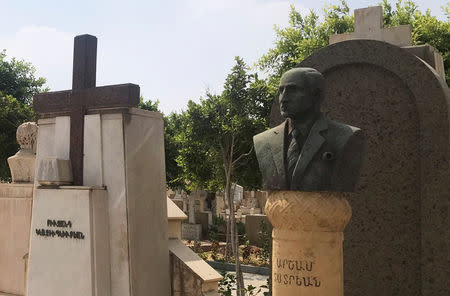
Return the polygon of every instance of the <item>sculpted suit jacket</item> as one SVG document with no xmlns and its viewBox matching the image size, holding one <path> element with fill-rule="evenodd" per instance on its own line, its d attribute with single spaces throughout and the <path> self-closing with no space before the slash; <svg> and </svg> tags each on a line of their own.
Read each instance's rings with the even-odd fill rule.
<svg viewBox="0 0 450 296">
<path fill-rule="evenodd" d="M 289 183 L 286 176 L 285 160 L 286 156 L 286 145 L 290 145 L 285 139 L 287 135 L 288 125 L 286 121 L 276 127 L 254 136 L 254 147 L 263 179 L 263 187 L 267 190 L 290 190 L 313 191 L 330 191 L 353 192 L 359 175 L 363 145 L 363 136 L 360 129 L 330 120 L 322 114 L 315 121 L 301 150 L 292 178 Z"/>
</svg>

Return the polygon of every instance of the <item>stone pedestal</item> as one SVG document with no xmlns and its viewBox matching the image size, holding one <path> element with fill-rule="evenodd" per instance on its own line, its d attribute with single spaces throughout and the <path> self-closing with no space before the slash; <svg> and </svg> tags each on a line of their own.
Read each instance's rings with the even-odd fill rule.
<svg viewBox="0 0 450 296">
<path fill-rule="evenodd" d="M 303 295 L 326 296 L 343 296 L 343 231 L 351 216 L 351 208 L 343 193 L 286 191 L 274 191 L 269 193 L 269 198 L 264 209 L 273 227 L 273 258 L 272 274 L 273 296 L 299 296 Z"/>
</svg>

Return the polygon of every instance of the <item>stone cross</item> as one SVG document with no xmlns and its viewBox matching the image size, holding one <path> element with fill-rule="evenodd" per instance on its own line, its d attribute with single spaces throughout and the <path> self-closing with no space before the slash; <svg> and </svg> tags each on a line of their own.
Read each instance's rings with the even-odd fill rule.
<svg viewBox="0 0 450 296">
<path fill-rule="evenodd" d="M 359 39 L 369 39 L 383 41 L 401 47 L 411 45 L 411 29 L 410 25 L 405 25 L 389 28 L 382 28 L 383 19 L 381 6 L 364 8 L 354 10 L 354 25 L 355 29 L 354 33 L 335 34 L 330 36 L 329 43 L 332 44 L 348 40 Z"/>
<path fill-rule="evenodd" d="M 38 94 L 34 96 L 33 105 L 34 111 L 41 117 L 70 116 L 70 159 L 72 168 L 73 180 L 74 185 L 80 186 L 83 185 L 84 129 L 84 116 L 89 111 L 115 107 L 136 107 L 139 102 L 139 86 L 132 84 L 126 84 L 98 87 L 96 87 L 96 71 L 97 37 L 89 35 L 75 36 L 74 45 L 73 72 L 72 90 L 43 93 Z"/>
</svg>

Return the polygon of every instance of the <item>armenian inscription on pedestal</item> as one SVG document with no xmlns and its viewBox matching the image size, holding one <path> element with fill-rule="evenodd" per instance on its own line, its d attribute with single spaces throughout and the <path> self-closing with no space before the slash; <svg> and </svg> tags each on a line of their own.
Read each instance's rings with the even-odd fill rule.
<svg viewBox="0 0 450 296">
<path fill-rule="evenodd" d="M 36 235 L 40 236 L 49 237 L 65 238 L 72 239 L 84 239 L 85 237 L 83 233 L 79 231 L 72 230 L 72 223 L 69 219 L 68 221 L 64 220 L 47 219 L 47 228 L 40 228 L 36 229 Z"/>
<path fill-rule="evenodd" d="M 99 295 L 109 295 L 110 278 L 109 271 L 109 251 L 107 199 L 106 190 L 87 187 L 61 187 L 57 189 L 50 189 L 36 188 L 33 204 L 32 229 L 31 233 L 27 296 L 36 296 L 45 295 L 50 296 L 65 295 L 69 296 L 82 295 L 90 296 Z"/>
<path fill-rule="evenodd" d="M 290 295 L 296 291 L 294 295 L 342 295 L 342 243 L 343 237 L 342 233 L 322 232 L 284 231 L 276 228 L 273 233 L 273 277 L 275 296 Z"/>
<path fill-rule="evenodd" d="M 277 283 L 285 285 L 296 285 L 300 287 L 306 287 L 317 288 L 321 286 L 321 281 L 319 276 L 315 275 L 316 270 L 313 270 L 315 263 L 314 261 L 306 260 L 293 260 L 289 259 L 277 258 L 276 261 L 276 266 L 277 272 L 274 272 L 274 279 Z"/>
</svg>

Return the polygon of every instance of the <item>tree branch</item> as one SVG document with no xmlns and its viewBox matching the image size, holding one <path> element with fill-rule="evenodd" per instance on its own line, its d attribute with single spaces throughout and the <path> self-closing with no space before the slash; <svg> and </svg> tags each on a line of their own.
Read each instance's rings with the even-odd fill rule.
<svg viewBox="0 0 450 296">
<path fill-rule="evenodd" d="M 248 156 L 252 153 L 253 149 L 253 146 L 252 146 L 249 152 L 244 154 L 241 154 L 237 159 L 232 162 L 232 166 L 233 165 L 244 157 Z"/>
</svg>

